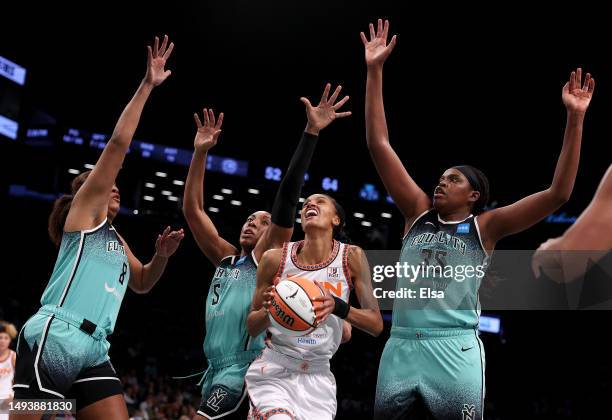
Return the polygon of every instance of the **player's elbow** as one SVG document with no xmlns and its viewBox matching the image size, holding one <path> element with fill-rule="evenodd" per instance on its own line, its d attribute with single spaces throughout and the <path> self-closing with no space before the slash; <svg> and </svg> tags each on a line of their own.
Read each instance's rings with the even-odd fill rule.
<svg viewBox="0 0 612 420">
<path fill-rule="evenodd" d="M 368 332 L 371 336 L 377 337 L 381 334 L 384 328 L 384 327 L 381 315 L 380 317 L 380 312 L 376 312 L 370 329 Z"/>
<path fill-rule="evenodd" d="M 548 190 L 551 202 L 557 209 L 568 202 L 571 196 L 572 190 L 571 188 L 552 188 L 552 187 Z"/>
</svg>

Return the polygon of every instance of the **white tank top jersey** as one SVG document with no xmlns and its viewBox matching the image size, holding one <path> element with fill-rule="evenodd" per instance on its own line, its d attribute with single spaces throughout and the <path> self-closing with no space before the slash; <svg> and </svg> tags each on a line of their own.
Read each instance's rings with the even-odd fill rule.
<svg viewBox="0 0 612 420">
<path fill-rule="evenodd" d="M 0 361 L 0 399 L 7 399 L 11 395 L 12 389 L 12 384 L 14 373 L 13 359 L 14 355 L 14 351 L 9 350 L 9 355 L 2 361 Z"/>
<path fill-rule="evenodd" d="M 334 240 L 332 252 L 326 261 L 313 265 L 301 265 L 297 259 L 297 254 L 303 245 L 303 241 L 287 243 L 283 245 L 283 254 L 277 275 L 278 281 L 293 277 L 299 277 L 313 281 L 316 280 L 335 296 L 347 302 L 349 298 L 352 287 L 348 265 L 348 245 Z M 336 352 L 341 342 L 343 326 L 343 320 L 333 314 L 328 317 L 326 321 L 309 334 L 299 337 L 287 336 L 272 326 L 267 329 L 266 345 L 271 349 L 290 357 L 311 362 L 328 362 Z"/>
</svg>

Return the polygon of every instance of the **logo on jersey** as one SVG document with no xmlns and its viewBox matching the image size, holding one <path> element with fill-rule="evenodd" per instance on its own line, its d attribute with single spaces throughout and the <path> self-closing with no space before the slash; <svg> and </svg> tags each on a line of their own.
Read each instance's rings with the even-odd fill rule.
<svg viewBox="0 0 612 420">
<path fill-rule="evenodd" d="M 470 224 L 468 223 L 462 223 L 457 226 L 457 230 L 456 233 L 459 234 L 468 234 L 470 231 Z"/>
<path fill-rule="evenodd" d="M 340 271 L 338 267 L 328 267 L 327 270 L 328 279 L 339 279 L 340 277 Z"/>
<path fill-rule="evenodd" d="M 225 398 L 228 394 L 227 392 L 220 388 L 217 388 L 211 395 L 207 401 L 207 406 L 216 412 L 220 411 L 220 404 Z"/>
<path fill-rule="evenodd" d="M 447 246 L 457 250 L 462 254 L 465 255 L 467 248 L 467 246 L 465 242 L 459 238 L 448 234 L 443 231 L 440 231 L 436 233 L 423 233 L 418 235 L 413 238 L 410 244 L 411 247 L 414 247 L 418 245 L 426 245 L 438 243 L 447 245 Z"/>
<path fill-rule="evenodd" d="M 225 268 L 218 267 L 215 273 L 214 278 L 220 278 L 224 276 L 228 270 Z M 228 276 L 233 278 L 236 279 L 238 278 L 240 273 L 240 269 L 236 268 L 228 272 Z"/>
<path fill-rule="evenodd" d="M 118 252 L 122 254 L 123 255 L 125 255 L 125 250 L 123 245 L 117 241 L 107 241 L 106 247 L 106 251 L 109 252 Z"/>
<path fill-rule="evenodd" d="M 337 282 L 333 284 L 329 282 L 322 282 L 323 285 L 325 289 L 329 291 L 337 297 L 342 297 L 342 282 Z"/>
<path fill-rule="evenodd" d="M 462 420 L 475 420 L 475 405 L 471 404 L 465 404 L 463 405 L 462 416 Z"/>
</svg>

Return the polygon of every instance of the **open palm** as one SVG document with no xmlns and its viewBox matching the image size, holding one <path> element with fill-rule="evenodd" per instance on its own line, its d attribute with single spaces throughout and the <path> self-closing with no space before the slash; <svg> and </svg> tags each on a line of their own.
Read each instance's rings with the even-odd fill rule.
<svg viewBox="0 0 612 420">
<path fill-rule="evenodd" d="M 194 113 L 194 119 L 196 123 L 197 129 L 196 135 L 194 141 L 194 148 L 206 152 L 211 148 L 217 144 L 218 138 L 221 132 L 221 127 L 223 122 L 224 114 L 220 112 L 218 120 L 215 119 L 215 115 L 213 110 L 204 108 L 203 111 L 204 123 L 203 125 L 197 113 Z"/>
<path fill-rule="evenodd" d="M 568 111 L 580 112 L 582 113 L 586 112 L 591 101 L 595 85 L 595 81 L 588 72 L 581 87 L 582 77 L 582 69 L 578 68 L 576 71 L 571 73 L 570 78 L 563 88 L 562 95 L 562 100 Z"/>
<path fill-rule="evenodd" d="M 309 126 L 318 132 L 329 125 L 333 121 L 338 118 L 346 117 L 351 115 L 351 111 L 337 112 L 350 98 L 346 96 L 336 103 L 336 101 L 342 88 L 339 84 L 331 96 L 329 98 L 329 93 L 331 89 L 331 85 L 328 83 L 325 88 L 320 101 L 316 107 L 312 105 L 308 99 L 304 97 L 299 99 L 305 104 L 308 121 Z"/>
<path fill-rule="evenodd" d="M 159 43 L 159 38 L 155 36 L 154 47 L 147 46 L 148 53 L 147 66 L 147 72 L 145 78 L 146 81 L 154 86 L 158 86 L 166 80 L 166 78 L 170 76 L 171 72 L 170 70 L 165 70 L 166 62 L 172 52 L 175 44 L 171 42 L 168 46 L 168 36 L 165 35 L 160 48 Z"/>
<path fill-rule="evenodd" d="M 367 66 L 382 66 L 387 58 L 390 54 L 395 46 L 396 42 L 396 34 L 392 37 L 391 41 L 387 44 L 387 39 L 389 31 L 389 21 L 386 19 L 383 25 L 382 19 L 378 19 L 378 25 L 376 33 L 374 30 L 374 25 L 370 23 L 369 25 L 370 35 L 370 40 L 368 40 L 365 34 L 361 31 L 360 35 L 365 48 L 365 58 Z"/>
</svg>

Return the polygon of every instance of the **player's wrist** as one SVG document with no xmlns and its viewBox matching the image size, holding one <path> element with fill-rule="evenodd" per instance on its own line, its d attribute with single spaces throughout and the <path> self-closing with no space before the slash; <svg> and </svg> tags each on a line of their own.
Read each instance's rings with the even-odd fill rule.
<svg viewBox="0 0 612 420">
<path fill-rule="evenodd" d="M 350 306 L 348 303 L 341 299 L 335 296 L 332 296 L 334 300 L 334 308 L 332 312 L 332 313 L 342 319 L 344 319 L 347 317 L 350 310 Z"/>
</svg>

